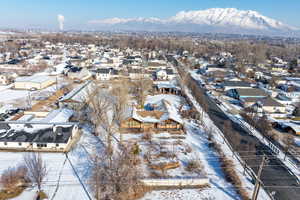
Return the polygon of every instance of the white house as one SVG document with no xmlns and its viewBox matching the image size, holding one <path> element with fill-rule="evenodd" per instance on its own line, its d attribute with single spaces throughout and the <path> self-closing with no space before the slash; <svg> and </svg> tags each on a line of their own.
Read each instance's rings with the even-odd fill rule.
<svg viewBox="0 0 300 200">
<path fill-rule="evenodd" d="M 47 123 L 18 122 L 17 122 L 0 122 L 0 132 L 1 136 L 0 141 L 0 149 L 7 150 L 32 151 L 45 151 L 64 152 L 68 152 L 73 143 L 75 138 L 79 134 L 79 130 L 77 125 L 73 123 L 59 123 L 55 124 Z"/>
<path fill-rule="evenodd" d="M 158 80 L 171 80 L 175 78 L 176 77 L 172 69 L 160 69 L 155 72 L 156 78 Z"/>
<path fill-rule="evenodd" d="M 96 76 L 95 74 L 97 80 L 99 80 L 106 81 L 111 79 L 112 77 L 112 70 L 109 68 L 100 68 L 95 71 L 96 72 Z"/>
<path fill-rule="evenodd" d="M 274 99 L 270 97 L 265 97 L 267 98 L 262 98 L 257 101 L 253 106 L 254 107 L 260 112 L 271 113 L 286 113 L 286 109 L 285 105 L 282 104 L 278 102 Z"/>
<path fill-rule="evenodd" d="M 167 80 L 168 79 L 166 70 L 164 69 L 158 69 L 160 70 L 156 71 L 156 79 L 159 80 Z"/>
</svg>

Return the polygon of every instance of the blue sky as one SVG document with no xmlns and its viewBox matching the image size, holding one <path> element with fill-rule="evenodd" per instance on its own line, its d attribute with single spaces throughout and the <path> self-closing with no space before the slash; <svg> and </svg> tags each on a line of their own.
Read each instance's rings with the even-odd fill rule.
<svg viewBox="0 0 300 200">
<path fill-rule="evenodd" d="M 115 17 L 129 18 L 134 17 L 152 17 L 167 18 L 174 15 L 178 12 L 184 10 L 199 10 L 211 8 L 227 8 L 232 7 L 245 10 L 255 10 L 266 16 L 279 20 L 290 25 L 300 27 L 300 0 L 5 0 L 1 1 L 0 10 L 1 15 L 0 20 L 0 28 L 10 27 L 11 28 L 57 28 L 57 15 L 61 14 L 65 16 L 65 28 L 80 28 L 85 26 L 89 20 L 94 20 Z"/>
</svg>

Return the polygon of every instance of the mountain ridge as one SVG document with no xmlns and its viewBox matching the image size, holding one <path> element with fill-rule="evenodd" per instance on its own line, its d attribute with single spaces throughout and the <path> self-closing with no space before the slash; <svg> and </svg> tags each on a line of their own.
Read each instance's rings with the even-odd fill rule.
<svg viewBox="0 0 300 200">
<path fill-rule="evenodd" d="M 148 18 L 110 18 L 98 20 L 93 20 L 89 21 L 89 25 L 98 26 L 99 28 L 115 30 L 117 29 L 122 30 L 127 30 L 160 31 L 166 31 L 205 32 L 209 31 L 211 32 L 249 34 L 247 33 L 256 34 L 280 34 L 300 35 L 300 29 L 292 26 L 287 25 L 277 20 L 265 16 L 253 10 L 239 10 L 235 8 L 211 8 L 205 10 L 183 11 L 178 12 L 175 16 L 165 19 L 156 18 L 152 17 Z M 232 32 L 229 32 L 231 28 Z"/>
</svg>

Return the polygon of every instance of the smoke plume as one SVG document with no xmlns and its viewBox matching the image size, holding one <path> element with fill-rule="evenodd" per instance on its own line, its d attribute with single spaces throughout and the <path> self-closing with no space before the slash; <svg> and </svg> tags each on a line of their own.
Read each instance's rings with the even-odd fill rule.
<svg viewBox="0 0 300 200">
<path fill-rule="evenodd" d="M 63 15 L 59 14 L 58 13 L 57 18 L 59 25 L 59 29 L 62 31 L 64 28 L 64 23 L 65 19 Z"/>
</svg>

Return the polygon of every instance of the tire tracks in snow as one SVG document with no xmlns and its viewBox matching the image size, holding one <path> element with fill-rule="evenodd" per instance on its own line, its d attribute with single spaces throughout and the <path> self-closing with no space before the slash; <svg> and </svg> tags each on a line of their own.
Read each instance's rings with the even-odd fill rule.
<svg viewBox="0 0 300 200">
<path fill-rule="evenodd" d="M 67 162 L 67 156 L 64 161 L 61 169 L 59 175 L 56 187 L 54 193 L 51 198 L 51 200 L 54 200 L 55 197 L 59 188 L 59 186 L 63 170 L 65 166 L 66 160 Z"/>
</svg>

